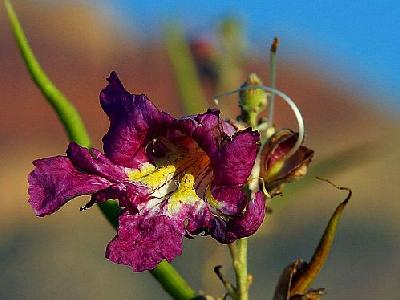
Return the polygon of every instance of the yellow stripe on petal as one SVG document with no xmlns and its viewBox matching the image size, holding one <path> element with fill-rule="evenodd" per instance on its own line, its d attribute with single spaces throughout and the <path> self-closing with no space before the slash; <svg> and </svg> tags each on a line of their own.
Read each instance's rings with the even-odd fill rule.
<svg viewBox="0 0 400 300">
<path fill-rule="evenodd" d="M 154 189 L 159 187 L 163 185 L 167 182 L 172 179 L 176 170 L 176 167 L 172 165 L 168 165 L 160 168 L 153 172 L 143 177 L 138 179 L 137 181 L 142 183 Z"/>
<path fill-rule="evenodd" d="M 136 169 L 127 171 L 127 174 L 130 181 L 136 181 L 141 178 L 152 173 L 156 170 L 156 167 L 153 165 L 149 163 L 145 163 L 139 168 L 141 169 Z"/>
<path fill-rule="evenodd" d="M 133 182 L 136 182 L 144 184 L 152 189 L 159 188 L 172 179 L 176 171 L 176 167 L 173 165 L 168 165 L 157 169 L 154 165 L 148 163 L 141 166 L 140 169 L 132 170 L 127 172 L 129 180 Z"/>
</svg>

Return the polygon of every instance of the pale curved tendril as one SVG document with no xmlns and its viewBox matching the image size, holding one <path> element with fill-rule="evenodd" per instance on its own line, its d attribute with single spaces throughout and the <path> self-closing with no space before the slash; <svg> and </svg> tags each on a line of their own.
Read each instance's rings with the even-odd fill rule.
<svg viewBox="0 0 400 300">
<path fill-rule="evenodd" d="M 246 86 L 241 88 L 215 97 L 214 100 L 217 104 L 220 98 L 227 96 L 246 90 L 257 89 L 261 89 L 268 92 L 273 93 L 277 95 L 287 103 L 295 115 L 298 125 L 298 136 L 297 140 L 295 144 L 290 151 L 286 154 L 284 159 L 286 159 L 293 155 L 299 148 L 303 142 L 304 136 L 304 121 L 299 109 L 293 100 L 287 95 L 281 91 L 277 89 L 270 87 L 262 85 L 256 86 Z"/>
</svg>

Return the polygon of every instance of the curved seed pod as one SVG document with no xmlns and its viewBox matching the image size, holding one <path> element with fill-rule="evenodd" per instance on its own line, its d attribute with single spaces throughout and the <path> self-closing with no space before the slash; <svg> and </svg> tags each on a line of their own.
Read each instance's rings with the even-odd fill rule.
<svg viewBox="0 0 400 300">
<path fill-rule="evenodd" d="M 293 283 L 290 290 L 290 295 L 304 294 L 309 287 L 312 282 L 316 277 L 320 271 L 326 260 L 328 256 L 333 243 L 336 232 L 337 225 L 346 205 L 351 197 L 352 196 L 352 192 L 349 188 L 337 186 L 328 180 L 319 178 L 321 180 L 328 182 L 336 188 L 340 190 L 346 190 L 348 194 L 344 201 L 338 205 L 335 211 L 331 217 L 326 228 L 322 237 L 310 261 L 301 273 L 300 273 L 293 278 Z"/>
<path fill-rule="evenodd" d="M 309 289 L 309 287 L 317 276 L 324 264 L 329 254 L 335 236 L 337 225 L 345 207 L 352 195 L 352 192 L 349 188 L 338 186 L 325 179 L 317 178 L 327 182 L 340 190 L 344 190 L 349 193 L 343 202 L 339 204 L 330 219 L 322 237 L 309 263 L 304 262 L 303 260 L 299 259 L 288 265 L 283 271 L 276 287 L 273 300 L 318 300 L 325 293 L 323 289 Z"/>
</svg>

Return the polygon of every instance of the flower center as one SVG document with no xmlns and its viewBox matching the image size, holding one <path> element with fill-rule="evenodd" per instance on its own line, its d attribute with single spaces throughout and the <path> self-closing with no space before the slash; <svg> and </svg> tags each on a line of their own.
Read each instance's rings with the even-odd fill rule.
<svg viewBox="0 0 400 300">
<path fill-rule="evenodd" d="M 145 204 L 153 206 L 167 200 L 168 210 L 171 213 L 178 211 L 182 204 L 191 204 L 204 198 L 207 188 L 211 182 L 213 174 L 210 164 L 210 159 L 206 153 L 192 139 L 185 136 L 179 136 L 172 139 L 161 137 L 153 140 L 147 147 L 148 154 L 151 159 L 151 163 L 145 163 L 138 169 L 126 171 L 130 181 L 142 184 L 148 187 L 151 191 L 150 196 L 155 201 L 150 201 Z"/>
</svg>

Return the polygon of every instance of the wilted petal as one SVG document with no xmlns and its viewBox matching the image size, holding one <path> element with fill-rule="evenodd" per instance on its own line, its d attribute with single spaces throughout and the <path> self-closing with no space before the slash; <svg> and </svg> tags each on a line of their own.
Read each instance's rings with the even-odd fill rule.
<svg viewBox="0 0 400 300">
<path fill-rule="evenodd" d="M 320 300 L 322 296 L 323 296 L 326 294 L 324 288 L 321 288 L 317 289 L 312 289 L 308 290 L 305 294 L 291 296 L 289 300 Z"/>
<path fill-rule="evenodd" d="M 104 149 L 106 156 L 114 163 L 123 166 L 135 168 L 148 161 L 145 149 L 146 145 L 153 138 L 162 134 L 169 128 L 173 120 L 169 114 L 159 111 L 149 100 L 145 95 L 134 95 L 127 92 L 114 71 L 108 79 L 109 83 L 107 87 L 103 89 L 100 95 L 101 106 L 109 118 L 110 122 L 110 127 L 108 133 L 103 137 Z"/>
<path fill-rule="evenodd" d="M 220 242 L 223 243 L 230 243 L 240 238 L 246 237 L 254 234 L 261 225 L 265 216 L 265 203 L 263 195 L 261 192 L 258 192 L 253 200 L 249 202 L 246 210 L 243 215 L 237 218 L 233 218 L 226 222 L 218 218 L 215 219 L 215 227 L 212 236 Z"/>
<path fill-rule="evenodd" d="M 31 172 L 28 179 L 29 185 L 29 202 L 34 210 L 36 215 L 40 216 L 49 215 L 57 210 L 72 198 L 82 195 L 92 194 L 106 188 L 112 184 L 109 181 L 99 176 L 83 173 L 76 169 L 75 167 L 67 157 L 59 156 L 55 157 L 40 159 L 33 162 L 36 168 Z"/>
</svg>

